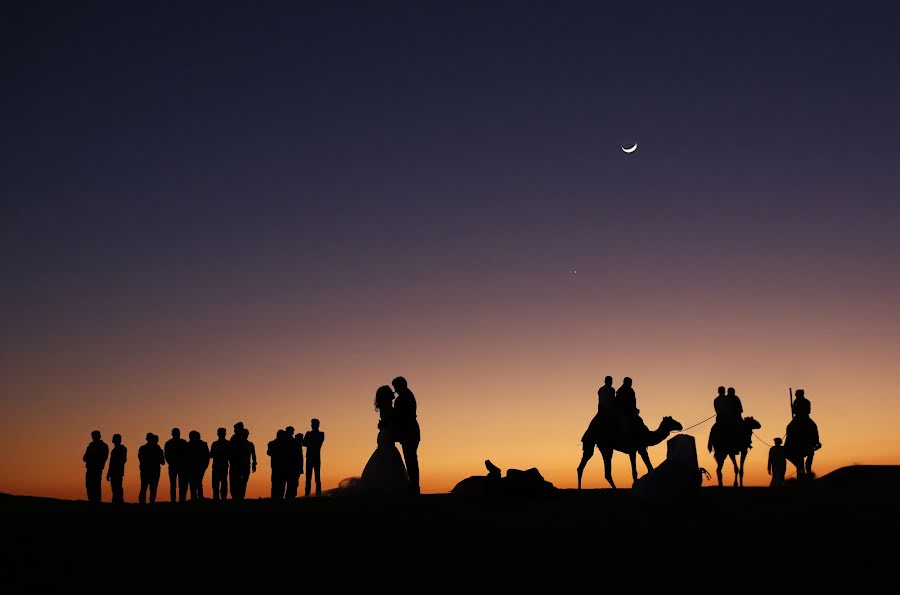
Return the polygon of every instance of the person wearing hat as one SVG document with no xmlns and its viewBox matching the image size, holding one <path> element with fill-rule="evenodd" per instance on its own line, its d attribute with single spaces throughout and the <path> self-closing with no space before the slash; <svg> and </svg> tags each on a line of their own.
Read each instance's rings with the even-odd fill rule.
<svg viewBox="0 0 900 595">
<path fill-rule="evenodd" d="M 767 472 L 771 476 L 770 487 L 781 487 L 784 483 L 786 467 L 786 457 L 781 437 L 774 437 L 774 445 L 770 448 L 768 457 Z"/>
</svg>

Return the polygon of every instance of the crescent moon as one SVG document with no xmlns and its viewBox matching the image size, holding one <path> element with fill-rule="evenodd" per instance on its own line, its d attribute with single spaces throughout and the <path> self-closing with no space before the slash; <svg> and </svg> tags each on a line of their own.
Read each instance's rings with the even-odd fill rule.
<svg viewBox="0 0 900 595">
<path fill-rule="evenodd" d="M 623 146 L 622 148 L 623 152 L 628 153 L 632 153 L 636 151 L 638 147 L 637 143 L 634 144 L 634 145 L 628 148 L 627 148 Z"/>
</svg>

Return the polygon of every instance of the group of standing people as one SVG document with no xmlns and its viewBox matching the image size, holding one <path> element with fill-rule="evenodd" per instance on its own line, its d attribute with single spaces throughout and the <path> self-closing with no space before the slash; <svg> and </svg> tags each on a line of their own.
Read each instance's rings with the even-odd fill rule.
<svg viewBox="0 0 900 595">
<path fill-rule="evenodd" d="M 217 429 L 217 439 L 209 446 L 197 430 L 190 431 L 188 440 L 182 439 L 180 428 L 172 428 L 170 439 L 161 447 L 157 435 L 151 432 L 146 434 L 146 442 L 138 450 L 140 480 L 139 503 L 156 502 L 162 466 L 167 465 L 168 469 L 171 502 L 185 502 L 189 493 L 192 500 L 204 498 L 204 480 L 207 469 L 212 466 L 212 500 L 227 500 L 230 487 L 232 500 L 243 500 L 251 473 L 256 473 L 257 459 L 255 445 L 249 439 L 249 431 L 241 421 L 234 424 L 232 436 L 228 439 L 225 427 Z M 110 483 L 113 503 L 124 503 L 123 482 L 128 453 L 119 433 L 112 437 L 113 447 L 111 451 L 98 430 L 94 430 L 83 457 L 86 468 L 86 489 L 89 502 L 102 502 L 102 472 L 108 461 L 106 479 Z M 315 473 L 316 495 L 321 494 L 321 449 L 325 436 L 319 429 L 319 420 L 314 418 L 311 422 L 311 431 L 295 436 L 291 427 L 278 432 L 290 431 L 291 443 L 296 448 L 295 452 L 301 457 L 305 445 L 307 476 L 305 495 L 310 496 L 310 478 Z M 293 480 L 303 473 L 303 460 L 291 461 L 290 452 L 280 450 L 273 460 L 273 492 L 275 484 L 275 469 L 277 460 L 279 482 L 283 482 L 282 497 L 296 497 L 298 484 Z"/>
<path fill-rule="evenodd" d="M 275 438 L 267 444 L 267 454 L 270 458 L 271 472 L 271 499 L 295 499 L 298 494 L 300 476 L 304 474 L 304 446 L 306 450 L 306 469 L 305 496 L 309 497 L 311 493 L 311 479 L 315 476 L 315 495 L 321 495 L 320 469 L 321 465 L 321 448 L 324 442 L 324 433 L 319 429 L 320 421 L 314 417 L 311 421 L 311 430 L 305 433 L 296 433 L 292 426 L 277 430 Z"/>
</svg>

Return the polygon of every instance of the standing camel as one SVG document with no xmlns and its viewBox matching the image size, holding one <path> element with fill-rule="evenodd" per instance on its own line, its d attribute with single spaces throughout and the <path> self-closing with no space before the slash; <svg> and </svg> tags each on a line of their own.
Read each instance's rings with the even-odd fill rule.
<svg viewBox="0 0 900 595">
<path fill-rule="evenodd" d="M 719 486 L 723 486 L 723 474 L 722 469 L 726 458 L 730 458 L 733 464 L 735 473 L 734 487 L 743 487 L 744 463 L 752 441 L 752 431 L 761 428 L 761 424 L 752 417 L 745 417 L 741 421 L 736 431 L 721 429 L 714 440 L 711 434 L 708 444 L 708 449 L 712 452 L 717 463 L 716 472 Z M 740 455 L 739 463 L 736 456 Z"/>
<path fill-rule="evenodd" d="M 582 437 L 583 455 L 577 470 L 578 476 L 578 489 L 581 489 L 583 470 L 593 455 L 595 446 L 600 452 L 604 463 L 605 477 L 612 488 L 616 489 L 611 470 L 611 463 L 614 450 L 630 455 L 632 475 L 634 481 L 638 480 L 636 455 L 640 454 L 648 472 L 654 470 L 646 448 L 662 443 L 674 431 L 679 431 L 684 427 L 670 416 L 663 417 L 659 427 L 651 432 L 645 425 L 636 436 L 622 436 L 614 420 L 604 419 L 604 415 L 599 414 L 594 416 L 588 428 Z"/>
</svg>

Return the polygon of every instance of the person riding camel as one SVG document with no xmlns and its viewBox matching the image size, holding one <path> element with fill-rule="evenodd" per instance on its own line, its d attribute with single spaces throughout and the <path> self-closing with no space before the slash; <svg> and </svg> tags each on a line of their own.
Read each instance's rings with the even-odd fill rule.
<svg viewBox="0 0 900 595">
<path fill-rule="evenodd" d="M 716 414 L 716 420 L 710 431 L 709 449 L 712 453 L 713 446 L 723 435 L 727 437 L 735 436 L 743 419 L 742 415 L 743 410 L 741 401 L 733 387 L 729 387 L 726 392 L 725 387 L 721 386 L 718 389 L 718 393 L 713 403 Z"/>
<path fill-rule="evenodd" d="M 629 377 L 625 377 L 621 386 L 616 390 L 615 397 L 615 402 L 620 418 L 622 432 L 625 436 L 636 437 L 645 427 L 644 423 L 639 414 L 640 412 L 636 405 L 636 395 L 632 385 L 632 379 Z"/>
<path fill-rule="evenodd" d="M 795 416 L 804 416 L 809 417 L 811 414 L 811 402 L 806 398 L 804 389 L 798 388 L 795 393 L 795 398 L 792 404 L 792 414 Z"/>
</svg>

